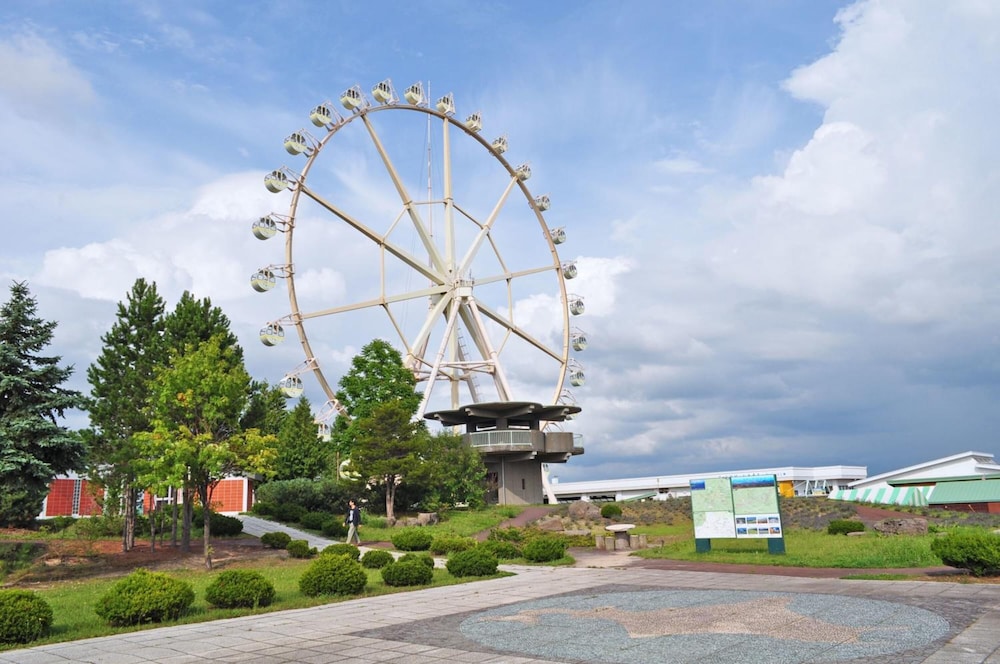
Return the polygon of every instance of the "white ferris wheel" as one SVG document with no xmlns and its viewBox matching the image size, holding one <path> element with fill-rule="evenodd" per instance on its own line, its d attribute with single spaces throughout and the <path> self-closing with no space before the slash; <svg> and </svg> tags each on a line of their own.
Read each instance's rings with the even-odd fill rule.
<svg viewBox="0 0 1000 664">
<path fill-rule="evenodd" d="M 287 199 L 287 210 L 266 215 L 253 223 L 253 234 L 263 241 L 284 234 L 284 262 L 268 264 L 252 275 L 250 284 L 258 292 L 270 291 L 281 278 L 287 286 L 290 312 L 263 326 L 259 338 L 266 346 L 278 346 L 294 328 L 306 359 L 282 378 L 280 388 L 292 399 L 304 393 L 303 375 L 313 373 L 327 400 L 316 416 L 322 430 L 342 407 L 321 365 L 331 359 L 344 363 L 345 348 L 356 349 L 374 337 L 383 337 L 399 350 L 424 395 L 418 416 L 437 408 L 456 409 L 462 404 L 517 400 L 576 405 L 570 387 L 584 384 L 583 367 L 570 355 L 587 347 L 586 335 L 570 322 L 585 310 L 582 298 L 567 291 L 566 282 L 577 275 L 576 263 L 561 261 L 556 247 L 566 240 L 564 228 L 549 228 L 543 214 L 550 206 L 548 195 L 533 196 L 525 184 L 532 174 L 528 164 L 512 165 L 505 156 L 508 138 L 484 139 L 479 111 L 459 121 L 451 93 L 431 104 L 421 82 L 410 85 L 399 99 L 390 79 L 374 85 L 370 98 L 356 85 L 339 97 L 344 114 L 329 101 L 316 106 L 309 115 L 315 134 L 304 129 L 291 133 L 283 143 L 288 153 L 305 158 L 299 168 L 284 166 L 265 175 L 266 189 Z"/>
</svg>

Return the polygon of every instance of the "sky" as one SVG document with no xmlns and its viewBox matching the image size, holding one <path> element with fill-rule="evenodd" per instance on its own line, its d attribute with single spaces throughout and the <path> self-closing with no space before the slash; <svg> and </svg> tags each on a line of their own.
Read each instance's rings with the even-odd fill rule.
<svg viewBox="0 0 1000 664">
<path fill-rule="evenodd" d="M 459 117 L 481 110 L 484 138 L 507 135 L 510 164 L 531 163 L 530 192 L 551 196 L 546 225 L 567 229 L 557 255 L 580 269 L 566 289 L 584 299 L 587 311 L 570 322 L 590 343 L 573 357 L 586 374 L 586 384 L 569 388 L 582 413 L 567 425 L 587 451 L 552 469 L 561 482 L 780 466 L 861 465 L 873 474 L 969 450 L 996 453 L 1000 424 L 1000 136 L 995 112 L 1000 106 L 1000 4 L 985 0 L 613 2 L 221 2 L 8 0 L 0 5 L 0 208 L 10 224 L 0 247 L 0 282 L 27 281 L 43 318 L 59 322 L 50 351 L 76 368 L 70 386 L 87 393 L 86 372 L 135 279 L 153 280 L 170 308 L 185 290 L 209 299 L 230 317 L 253 377 L 275 383 L 306 359 L 295 340 L 269 349 L 258 341 L 259 328 L 291 311 L 283 283 L 263 295 L 250 289 L 249 277 L 261 266 L 284 264 L 281 237 L 261 243 L 249 233 L 251 222 L 268 213 L 288 214 L 289 192 L 274 196 L 263 187 L 265 173 L 283 166 L 301 170 L 305 159 L 284 152 L 284 136 L 303 127 L 316 139 L 327 135 L 308 121 L 311 108 L 339 97 L 345 89 L 391 79 L 398 91 L 419 80 L 434 98 L 451 91 Z M 302 208 L 294 244 L 295 284 L 310 311 L 362 300 L 379 290 L 381 258 L 362 235 L 316 205 Z M 387 225 L 400 209 L 359 121 L 335 132 L 316 159 L 307 182 L 368 223 Z M 308 331 L 316 359 L 331 384 L 338 381 L 359 349 L 375 337 L 397 340 L 389 318 L 365 314 L 316 317 Z M 444 150 L 418 114 L 394 111 L 371 115 L 417 200 L 431 152 Z M 460 134 L 453 146 L 456 196 L 483 218 L 499 198 L 496 159 Z M 496 224 L 503 260 L 528 266 L 549 249 L 526 205 L 510 203 Z M 525 280 L 510 307 L 542 339 L 558 332 L 558 281 Z M 523 351 L 500 354 L 516 399 L 550 401 L 555 370 Z M 317 408 L 325 399 L 312 375 L 302 375 L 307 395 Z M 74 413 L 68 424 L 86 426 L 86 416 Z"/>
</svg>

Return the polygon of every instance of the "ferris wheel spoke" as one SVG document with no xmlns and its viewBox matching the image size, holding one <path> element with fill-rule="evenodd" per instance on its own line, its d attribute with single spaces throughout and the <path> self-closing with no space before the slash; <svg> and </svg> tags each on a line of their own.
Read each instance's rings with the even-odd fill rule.
<svg viewBox="0 0 1000 664">
<path fill-rule="evenodd" d="M 563 361 L 562 356 L 542 342 L 536 339 L 528 332 L 515 324 L 507 318 L 494 311 L 482 303 L 478 303 L 478 309 L 481 313 L 501 326 L 505 329 L 554 359 L 561 362 Z"/>
<path fill-rule="evenodd" d="M 440 273 L 446 272 L 445 264 L 434 242 L 430 232 L 425 225 L 406 188 L 399 176 L 397 171 L 367 115 L 363 115 L 362 119 L 390 177 L 394 185 L 406 211 L 426 251 L 431 262 Z"/>
<path fill-rule="evenodd" d="M 478 276 L 475 281 L 476 285 L 482 285 L 521 278 L 554 270 L 554 266 L 550 265 L 544 267 L 534 268 L 479 278 Z"/>
<path fill-rule="evenodd" d="M 330 212 L 396 257 L 407 265 L 427 278 L 433 283 L 441 285 L 445 284 L 445 279 L 440 272 L 425 265 L 423 261 L 393 243 L 383 236 L 324 199 L 301 183 L 300 188 L 303 193 Z"/>
<path fill-rule="evenodd" d="M 512 178 L 505 190 L 497 202 L 487 219 L 480 225 L 480 229 L 465 255 L 462 259 L 457 270 L 457 274 L 466 274 L 470 267 L 483 242 L 488 236 L 499 214 L 506 202 L 517 180 L 516 178 Z"/>
<path fill-rule="evenodd" d="M 303 320 L 381 306 L 437 295 L 441 295 L 447 293 L 447 286 L 436 286 L 430 288 L 393 295 L 386 295 L 369 300 L 316 311 L 298 314 L 298 318 Z"/>
<path fill-rule="evenodd" d="M 482 358 L 489 362 L 499 394 L 503 400 L 510 400 L 512 395 L 506 376 L 498 359 L 498 354 L 491 344 L 486 328 L 482 320 L 477 302 L 473 298 L 461 307 L 459 312 L 463 322 Z"/>
</svg>

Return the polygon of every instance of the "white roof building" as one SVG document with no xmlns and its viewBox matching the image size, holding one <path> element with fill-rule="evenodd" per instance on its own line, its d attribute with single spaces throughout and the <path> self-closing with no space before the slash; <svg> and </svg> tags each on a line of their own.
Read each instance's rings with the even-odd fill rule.
<svg viewBox="0 0 1000 664">
<path fill-rule="evenodd" d="M 951 481 L 983 478 L 1000 474 L 1000 467 L 995 460 L 993 454 L 973 451 L 968 451 L 857 480 L 841 490 L 833 491 L 829 497 L 834 499 L 885 504 L 916 505 L 927 505 L 931 490 L 939 481 Z"/>
<path fill-rule="evenodd" d="M 659 500 L 690 495 L 690 480 L 724 477 L 775 475 L 780 487 L 784 484 L 787 490 L 797 495 L 825 494 L 840 487 L 846 489 L 848 485 L 867 476 L 867 468 L 863 466 L 793 467 L 785 467 L 711 472 L 623 479 L 615 479 L 561 483 L 553 479 L 550 486 L 559 502 L 579 500 L 623 501 L 650 498 Z"/>
</svg>

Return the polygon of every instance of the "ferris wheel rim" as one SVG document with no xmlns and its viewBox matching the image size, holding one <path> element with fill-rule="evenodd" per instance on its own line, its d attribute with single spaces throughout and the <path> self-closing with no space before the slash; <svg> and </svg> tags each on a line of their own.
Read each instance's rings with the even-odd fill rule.
<svg viewBox="0 0 1000 664">
<path fill-rule="evenodd" d="M 314 374 L 330 403 L 337 403 L 336 393 L 326 378 L 321 363 L 317 363 L 305 322 L 312 318 L 365 308 L 382 308 L 389 319 L 408 356 L 414 359 L 411 368 L 418 380 L 427 382 L 423 408 L 434 382 L 434 375 L 420 377 L 418 368 L 436 365 L 428 361 L 426 350 L 416 354 L 412 342 L 394 319 L 390 306 L 395 298 L 402 298 L 405 294 L 393 294 L 390 298 L 383 293 L 377 298 L 318 311 L 303 311 L 296 291 L 294 253 L 295 222 L 298 218 L 300 198 L 304 194 L 313 201 L 320 202 L 308 187 L 308 176 L 327 145 L 341 130 L 360 119 L 372 133 L 371 125 L 366 121 L 368 116 L 392 110 L 406 110 L 439 119 L 447 129 L 458 127 L 463 135 L 474 138 L 506 172 L 515 187 L 527 201 L 540 228 L 553 262 L 529 272 L 536 273 L 552 272 L 558 288 L 561 314 L 560 349 L 550 348 L 470 294 L 468 298 L 474 305 L 455 315 L 466 319 L 467 328 L 471 310 L 477 318 L 484 315 L 505 330 L 499 349 L 494 353 L 498 359 L 512 335 L 551 357 L 559 365 L 551 403 L 557 403 L 565 392 L 566 377 L 571 363 L 569 354 L 571 331 L 567 290 L 557 249 L 550 229 L 535 199 L 514 166 L 479 133 L 470 129 L 454 116 L 423 105 L 397 103 L 364 107 L 341 119 L 318 140 L 293 184 L 287 217 L 289 221 L 285 239 L 286 282 L 291 313 L 284 318 L 292 322 L 309 365 L 308 370 Z M 507 270 L 503 273 L 488 275 L 482 282 L 506 282 L 508 311 L 514 312 L 513 282 L 526 275 Z M 412 297 L 422 297 L 434 290 L 445 304 L 455 287 L 442 278 L 437 278 L 438 284 L 413 292 Z M 502 254 L 493 242 L 492 228 L 484 228 L 481 233 L 491 244 L 495 256 L 503 264 Z M 479 225 L 477 220 L 456 204 L 458 211 Z M 476 347 L 485 356 L 481 339 Z M 414 263 L 404 259 L 404 264 L 414 268 Z M 378 269 L 384 278 L 385 265 Z M 381 146 L 375 145 L 385 159 Z M 327 210 L 338 216 L 331 208 L 327 205 Z M 384 165 L 388 172 L 392 167 Z"/>
</svg>

